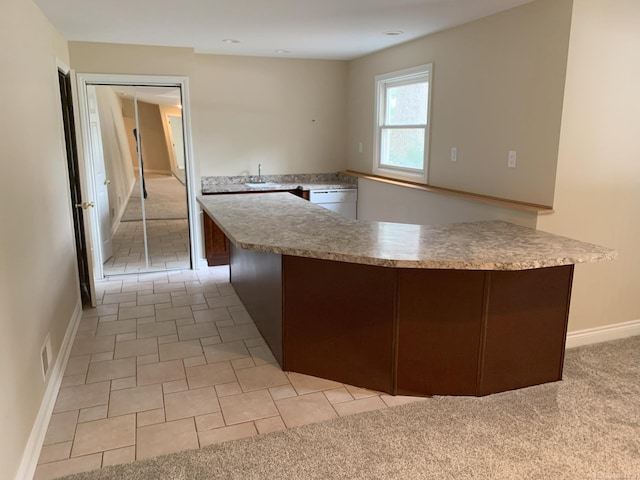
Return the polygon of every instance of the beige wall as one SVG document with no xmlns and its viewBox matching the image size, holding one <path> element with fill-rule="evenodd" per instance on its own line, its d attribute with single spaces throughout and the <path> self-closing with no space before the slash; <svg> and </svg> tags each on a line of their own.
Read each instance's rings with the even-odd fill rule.
<svg viewBox="0 0 640 480">
<path fill-rule="evenodd" d="M 351 170 L 372 172 L 374 117 L 374 77 L 378 74 L 432 62 L 434 66 L 432 90 L 431 141 L 428 183 L 432 185 L 545 205 L 552 205 L 571 9 L 571 0 L 539 0 L 522 6 L 352 61 L 349 65 L 348 118 L 348 165 Z M 517 150 L 518 165 L 516 169 L 507 168 L 508 150 Z M 457 146 L 458 161 L 450 162 L 450 149 Z M 363 153 L 358 153 L 358 142 L 363 142 Z"/>
<path fill-rule="evenodd" d="M 100 122 L 100 127 L 106 174 L 111 183 L 108 187 L 108 193 L 112 234 L 114 232 L 125 209 L 135 181 L 130 150 L 122 112 L 122 106 L 120 100 L 114 90 L 107 86 L 95 86 Z"/>
<path fill-rule="evenodd" d="M 559 152 L 554 215 L 539 218 L 540 229 L 612 247 L 619 251 L 619 259 L 613 262 L 576 266 L 569 326 L 569 331 L 640 319 L 640 139 L 638 131 L 640 112 L 640 3 L 636 0 L 575 0 L 574 4 Z"/>
<path fill-rule="evenodd" d="M 205 55 L 196 55 L 195 79 L 192 91 L 192 111 L 194 147 L 201 175 L 257 175 L 258 163 L 262 164 L 262 174 L 305 173 L 331 172 L 346 168 L 345 149 L 346 133 L 346 85 L 347 63 L 339 61 L 305 60 Z"/>
<path fill-rule="evenodd" d="M 50 331 L 53 351 L 57 354 L 68 325 L 79 299 L 79 292 L 65 152 L 63 140 L 56 57 L 69 64 L 66 41 L 55 31 L 31 0 L 4 0 L 0 17 L 0 60 L 3 64 L 1 101 L 3 114 L 0 118 L 0 139 L 3 174 L 0 178 L 0 216 L 2 223 L 0 238 L 0 352 L 0 381 L 3 386 L 0 398 L 0 477 L 14 478 L 45 391 L 40 364 L 40 351 L 47 335 Z"/>
<path fill-rule="evenodd" d="M 140 101 L 138 101 L 138 123 L 140 127 L 140 131 L 142 150 L 143 169 L 148 172 L 151 171 L 171 173 L 171 167 L 164 130 L 163 121 L 158 105 Z M 122 99 L 123 110 L 122 110 L 126 127 L 127 139 L 131 153 L 133 165 L 138 169 L 138 158 L 136 150 L 136 142 L 133 132 L 135 125 L 135 113 L 133 100 L 128 99 Z"/>
</svg>

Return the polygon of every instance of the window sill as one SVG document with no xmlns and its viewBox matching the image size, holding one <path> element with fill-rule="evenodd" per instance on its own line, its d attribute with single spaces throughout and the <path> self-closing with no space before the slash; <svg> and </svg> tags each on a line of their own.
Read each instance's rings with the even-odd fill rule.
<svg viewBox="0 0 640 480">
<path fill-rule="evenodd" d="M 389 178 L 377 175 L 369 174 L 348 170 L 339 173 L 355 177 L 419 190 L 427 192 L 460 198 L 471 201 L 488 204 L 541 215 L 550 214 L 554 212 L 553 208 L 548 206 L 506 199 L 445 188 L 431 186 L 423 184 Z"/>
</svg>

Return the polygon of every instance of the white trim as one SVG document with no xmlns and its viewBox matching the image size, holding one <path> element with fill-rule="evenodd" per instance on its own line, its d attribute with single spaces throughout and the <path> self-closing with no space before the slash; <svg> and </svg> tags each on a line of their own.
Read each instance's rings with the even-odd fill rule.
<svg viewBox="0 0 640 480">
<path fill-rule="evenodd" d="M 15 480 L 32 480 L 40 454 L 41 449 L 47 430 L 50 418 L 52 414 L 71 350 L 76 333 L 82 314 L 82 300 L 78 299 L 55 362 L 49 373 L 49 378 L 41 404 L 23 453 L 22 459 L 16 475 Z"/>
<path fill-rule="evenodd" d="M 581 346 L 640 335 L 640 319 L 637 320 L 625 322 L 572 332 L 567 334 L 566 344 L 566 348 L 573 348 Z"/>
<path fill-rule="evenodd" d="M 119 214 L 114 221 L 111 230 L 111 235 L 113 236 L 121 224 L 121 220 L 127 208 L 127 206 L 131 198 L 136 182 L 134 181 L 130 187 L 124 203 L 124 208 L 121 208 Z"/>
<path fill-rule="evenodd" d="M 430 144 L 431 110 L 433 83 L 433 62 L 397 71 L 380 74 L 375 76 L 374 131 L 373 159 L 372 172 L 385 177 L 414 182 L 427 183 L 430 157 Z M 387 85 L 403 85 L 425 80 L 428 82 L 426 124 L 413 126 L 424 129 L 424 145 L 423 168 L 417 169 L 381 164 L 381 147 L 382 137 L 381 132 L 383 128 L 391 128 L 384 125 Z M 412 125 L 401 125 L 393 128 L 410 128 Z"/>
</svg>

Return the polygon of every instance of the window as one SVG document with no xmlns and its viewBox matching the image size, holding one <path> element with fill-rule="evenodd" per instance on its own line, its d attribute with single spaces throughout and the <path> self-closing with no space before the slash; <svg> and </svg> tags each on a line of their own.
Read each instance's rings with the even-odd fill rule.
<svg viewBox="0 0 640 480">
<path fill-rule="evenodd" d="M 432 72 L 432 63 L 421 66 L 376 76 L 376 111 L 374 173 L 384 176 L 426 183 L 429 145 L 429 129 L 430 91 Z"/>
</svg>

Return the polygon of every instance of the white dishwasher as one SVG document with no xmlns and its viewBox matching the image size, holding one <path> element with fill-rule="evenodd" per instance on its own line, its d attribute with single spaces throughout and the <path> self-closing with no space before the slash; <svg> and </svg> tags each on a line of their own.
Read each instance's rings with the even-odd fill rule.
<svg viewBox="0 0 640 480">
<path fill-rule="evenodd" d="M 310 190 L 310 194 L 309 201 L 351 219 L 356 219 L 357 205 L 357 189 L 333 189 L 331 190 Z"/>
</svg>

